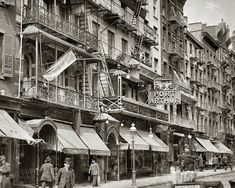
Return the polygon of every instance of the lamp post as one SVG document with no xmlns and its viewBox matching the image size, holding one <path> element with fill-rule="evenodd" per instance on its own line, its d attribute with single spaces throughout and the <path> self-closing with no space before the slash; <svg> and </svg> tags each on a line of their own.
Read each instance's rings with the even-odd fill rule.
<svg viewBox="0 0 235 188">
<path fill-rule="evenodd" d="M 135 161 L 135 150 L 134 145 L 135 139 L 135 135 L 137 131 L 135 126 L 134 121 L 131 125 L 130 130 L 130 132 L 132 140 L 132 154 L 133 152 L 132 159 L 132 186 L 135 187 L 136 185 L 136 176 Z"/>
</svg>

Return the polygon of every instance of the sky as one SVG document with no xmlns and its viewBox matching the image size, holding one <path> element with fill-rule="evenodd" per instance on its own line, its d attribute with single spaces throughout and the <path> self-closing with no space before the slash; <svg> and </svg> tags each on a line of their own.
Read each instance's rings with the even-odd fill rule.
<svg viewBox="0 0 235 188">
<path fill-rule="evenodd" d="M 188 17 L 188 22 L 191 23 L 196 22 L 200 22 L 207 23 L 207 25 L 215 25 L 219 23 L 222 19 L 229 25 L 230 31 L 231 33 L 235 28 L 235 0 L 187 0 L 185 5 L 184 8 L 184 15 Z"/>
</svg>

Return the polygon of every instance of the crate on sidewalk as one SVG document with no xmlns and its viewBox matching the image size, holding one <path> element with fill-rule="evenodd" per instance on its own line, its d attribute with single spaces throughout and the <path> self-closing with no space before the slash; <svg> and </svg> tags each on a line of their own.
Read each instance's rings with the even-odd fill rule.
<svg viewBox="0 0 235 188">
<path fill-rule="evenodd" d="M 215 181 L 211 182 L 194 182 L 188 183 L 176 184 L 172 185 L 172 188 L 210 188 L 208 187 L 213 188 L 224 188 L 224 187 L 220 181 Z"/>
</svg>

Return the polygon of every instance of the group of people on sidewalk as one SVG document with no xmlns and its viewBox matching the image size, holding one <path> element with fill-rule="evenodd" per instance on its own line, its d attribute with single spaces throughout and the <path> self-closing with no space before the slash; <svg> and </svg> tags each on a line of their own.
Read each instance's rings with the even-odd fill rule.
<svg viewBox="0 0 235 188">
<path fill-rule="evenodd" d="M 222 168 L 226 170 L 227 170 L 228 167 L 230 167 L 232 171 L 232 162 L 229 156 L 228 156 L 224 154 L 223 156 L 219 155 L 219 156 L 214 155 L 213 158 L 212 162 L 213 164 L 214 169 L 215 173 L 218 167 L 219 169 Z"/>
<path fill-rule="evenodd" d="M 53 188 L 53 184 L 55 181 L 56 187 L 57 188 L 73 188 L 75 184 L 75 174 L 73 169 L 71 166 L 71 159 L 68 157 L 65 158 L 64 163 L 64 167 L 60 168 L 56 174 L 54 171 L 53 165 L 52 165 L 50 156 L 47 156 L 39 171 L 41 176 L 40 180 L 41 182 L 41 188 L 45 188 L 48 184 L 49 188 Z M 92 186 L 94 187 L 98 186 L 99 177 L 100 173 L 99 166 L 95 161 L 93 158 L 88 171 L 90 176 L 92 179 Z"/>
</svg>

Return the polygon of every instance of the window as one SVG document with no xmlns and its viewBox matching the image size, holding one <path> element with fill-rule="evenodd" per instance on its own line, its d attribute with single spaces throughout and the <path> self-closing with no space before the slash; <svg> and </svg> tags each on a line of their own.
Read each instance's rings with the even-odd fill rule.
<svg viewBox="0 0 235 188">
<path fill-rule="evenodd" d="M 192 54 L 192 44 L 190 42 L 190 54 Z"/>
<path fill-rule="evenodd" d="M 109 31 L 108 32 L 108 50 L 110 55 L 112 56 L 112 51 L 114 50 L 112 50 L 115 46 L 115 37 L 113 32 Z"/>
<path fill-rule="evenodd" d="M 128 53 L 128 41 L 122 38 L 121 43 L 122 41 L 122 52 L 124 53 Z"/>
<path fill-rule="evenodd" d="M 95 34 L 93 35 L 98 36 L 98 32 L 99 26 L 95 21 L 92 21 L 92 34 Z"/>
<path fill-rule="evenodd" d="M 154 70 L 157 74 L 158 72 L 158 59 L 156 58 L 154 58 Z"/>
</svg>

